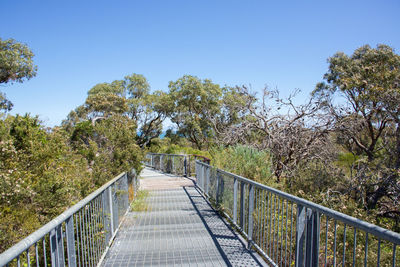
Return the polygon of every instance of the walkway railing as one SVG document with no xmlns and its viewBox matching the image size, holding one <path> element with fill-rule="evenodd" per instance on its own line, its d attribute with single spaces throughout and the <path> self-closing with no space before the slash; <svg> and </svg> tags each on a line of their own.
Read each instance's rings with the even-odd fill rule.
<svg viewBox="0 0 400 267">
<path fill-rule="evenodd" d="M 272 265 L 281 266 L 392 266 L 400 266 L 399 252 L 400 244 L 400 234 L 388 230 L 333 210 L 228 172 L 216 168 L 196 160 L 196 171 L 197 185 L 210 200 L 215 203 L 228 218 L 248 239 L 250 247 L 254 248 L 268 260 Z"/>
<path fill-rule="evenodd" d="M 195 174 L 195 163 L 197 159 L 210 165 L 210 159 L 200 155 L 196 155 L 192 154 L 188 155 L 176 154 L 151 153 L 146 154 L 146 159 L 145 164 L 148 166 L 161 171 L 165 173 L 169 173 L 177 175 L 181 175 L 187 177 L 189 177 Z"/>
<path fill-rule="evenodd" d="M 138 187 L 138 180 L 135 171 L 128 173 L 123 173 L 113 179 L 48 223 L 41 228 L 0 255 L 0 266 L 72 266 L 97 266 L 104 256 L 116 233 L 123 217 L 129 209 L 129 204 Z"/>
</svg>

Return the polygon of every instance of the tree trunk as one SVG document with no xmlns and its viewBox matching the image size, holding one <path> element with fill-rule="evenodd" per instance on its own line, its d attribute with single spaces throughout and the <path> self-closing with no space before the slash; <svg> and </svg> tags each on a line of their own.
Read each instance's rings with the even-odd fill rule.
<svg viewBox="0 0 400 267">
<path fill-rule="evenodd" d="M 400 123 L 397 124 L 396 135 L 396 159 L 395 168 L 398 169 L 400 168 Z"/>
</svg>

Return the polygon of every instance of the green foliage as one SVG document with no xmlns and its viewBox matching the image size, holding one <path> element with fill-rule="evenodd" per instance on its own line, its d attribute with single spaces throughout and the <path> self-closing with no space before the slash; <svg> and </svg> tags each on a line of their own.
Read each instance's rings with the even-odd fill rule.
<svg viewBox="0 0 400 267">
<path fill-rule="evenodd" d="M 320 83 L 317 87 L 315 92 L 323 92 L 327 90 L 334 92 L 338 90 L 346 93 L 349 97 L 350 101 L 358 102 L 368 108 L 375 108 L 369 104 L 373 102 L 378 102 L 382 100 L 382 94 L 384 94 L 389 90 L 397 89 L 400 78 L 400 56 L 396 54 L 392 48 L 386 45 L 381 44 L 374 49 L 367 45 L 361 47 L 355 50 L 352 56 L 348 56 L 342 52 L 337 53 L 328 59 L 329 64 L 329 71 L 323 76 L 328 84 Z"/>
<path fill-rule="evenodd" d="M 25 78 L 28 80 L 36 75 L 37 67 L 33 63 L 32 59 L 34 55 L 28 47 L 24 44 L 19 43 L 12 39 L 2 40 L 0 37 L 0 84 L 5 84 L 11 82 L 23 82 Z M 12 102 L 6 98 L 6 96 L 4 93 L 0 92 L 0 118 L 3 114 L 1 112 L 7 112 L 11 110 L 13 106 Z"/>
<path fill-rule="evenodd" d="M 210 153 L 207 151 L 200 150 L 196 148 L 191 147 L 190 145 L 191 143 L 187 141 L 187 140 L 183 138 L 178 141 L 179 142 L 174 142 L 174 140 L 169 137 L 165 137 L 162 139 L 157 139 L 152 145 L 149 149 L 149 151 L 155 153 L 178 154 L 184 154 L 189 155 L 191 154 L 203 156 L 209 158 L 211 157 Z"/>
<path fill-rule="evenodd" d="M 58 215 L 70 206 L 82 199 L 97 187 L 102 185 L 117 174 L 134 168 L 140 173 L 143 153 L 135 142 L 136 132 L 136 122 L 122 115 L 114 114 L 104 119 L 98 121 L 94 124 L 90 121 L 82 121 L 73 126 L 69 132 L 62 128 L 45 129 L 37 117 L 26 116 L 9 116 L 4 120 L 0 120 L 0 247 L 2 251 Z"/>
<path fill-rule="evenodd" d="M 221 104 L 219 99 L 222 95 L 222 90 L 219 85 L 212 83 L 212 81 L 207 79 L 201 80 L 194 76 L 186 75 L 174 82 L 169 82 L 169 92 L 172 102 L 169 114 L 171 121 L 177 124 L 180 132 L 194 144 L 195 144 L 198 149 L 207 148 L 208 144 L 213 141 L 214 133 L 213 126 L 210 120 L 212 116 L 219 113 Z"/>
<path fill-rule="evenodd" d="M 347 168 L 351 168 L 353 165 L 360 157 L 352 153 L 348 152 L 344 153 L 340 153 L 338 156 L 337 164 L 342 167 Z"/>
<path fill-rule="evenodd" d="M 150 90 L 150 86 L 147 80 L 143 75 L 134 73 L 134 74 L 129 75 L 124 77 L 124 84 L 126 88 L 129 95 L 129 98 L 134 99 L 138 99 L 144 97 L 144 96 L 149 94 Z"/>
<path fill-rule="evenodd" d="M 114 94 L 119 96 L 123 95 L 123 88 L 117 83 L 110 83 L 112 84 L 106 83 L 100 83 L 91 88 L 88 92 L 88 96 L 91 96 L 101 94 Z"/>
<path fill-rule="evenodd" d="M 134 141 L 136 136 L 136 123 L 123 115 L 113 115 L 94 124 L 88 121 L 77 124 L 71 136 L 71 141 L 74 148 L 83 156 L 88 160 L 90 169 L 93 173 L 93 178 L 96 185 L 99 186 L 103 184 L 109 179 L 123 171 L 128 171 L 134 167 L 137 171 L 141 171 L 141 161 L 143 157 L 143 153 Z"/>
<path fill-rule="evenodd" d="M 319 137 L 319 129 L 311 126 L 300 115 L 301 124 L 291 123 L 283 124 L 287 115 L 272 113 L 282 119 L 276 123 L 263 116 L 258 122 L 254 114 L 262 115 L 268 113 L 268 106 L 259 106 L 256 98 L 243 87 L 221 87 L 210 80 L 187 75 L 169 84 L 169 93 L 158 91 L 150 93 L 150 86 L 145 76 L 135 73 L 110 83 L 100 83 L 89 89 L 86 101 L 70 113 L 61 128 L 45 129 L 38 117 L 0 114 L 0 252 L 53 218 L 119 173 L 135 168 L 140 173 L 145 148 L 152 152 L 175 154 L 192 154 L 201 155 L 211 159 L 214 166 L 310 200 L 390 229 L 399 230 L 400 182 L 400 110 L 399 106 L 400 58 L 389 46 L 380 45 L 375 49 L 365 45 L 349 56 L 339 52 L 329 59 L 329 71 L 324 75 L 325 82 L 318 85 L 314 92 L 320 102 L 312 107 L 312 112 L 318 109 L 318 116 L 312 118 L 326 123 L 324 134 L 330 142 L 323 142 L 326 153 L 318 153 L 319 145 L 304 159 L 305 150 L 296 145 L 301 131 L 311 135 L 310 142 Z M 21 82 L 36 75 L 36 68 L 32 62 L 33 54 L 27 47 L 12 40 L 0 40 L 0 83 Z M 148 192 L 140 191 L 132 207 L 136 211 L 147 210 L 145 201 Z M 168 131 L 165 137 L 161 139 L 162 125 L 167 115 L 178 128 L 176 132 Z M 347 99 L 345 107 L 334 106 L 330 101 L 336 91 Z M 0 110 L 9 111 L 13 104 L 0 92 Z M 281 156 L 281 179 L 279 183 L 273 177 L 277 168 L 272 162 Z M 273 146 L 265 146 L 267 138 L 280 137 L 279 142 L 274 143 L 277 153 L 272 156 Z M 266 147 L 264 151 L 242 145 L 238 142 L 246 142 L 255 147 Z M 217 141 L 234 146 L 216 147 Z M 287 146 L 287 153 L 282 153 L 281 146 Z M 230 131 L 233 124 L 238 131 Z M 310 147 L 308 141 L 301 144 Z M 227 183 L 225 190 L 231 190 Z M 248 125 L 252 130 L 241 126 Z"/>
<path fill-rule="evenodd" d="M 11 110 L 13 106 L 12 102 L 7 99 L 5 94 L 1 92 L 0 93 L 0 113 L 3 109 L 3 111 L 7 112 Z"/>
<path fill-rule="evenodd" d="M 273 180 L 273 174 L 271 168 L 271 157 L 268 152 L 262 151 L 246 146 L 241 145 L 238 145 L 225 148 L 221 147 L 211 149 L 210 152 L 213 165 L 221 169 L 226 170 L 258 182 L 269 185 L 276 185 Z"/>
<path fill-rule="evenodd" d="M 0 230 L 1 234 L 0 247 L 1 251 L 59 214 L 69 206 L 86 196 L 94 187 L 90 174 L 87 168 L 87 162 L 83 157 L 71 150 L 66 133 L 61 129 L 56 128 L 51 131 L 46 131 L 37 118 L 26 115 L 24 116 L 9 116 L 4 120 L 0 121 L 1 128 L 0 145 Z"/>
<path fill-rule="evenodd" d="M 26 79 L 30 79 L 36 75 L 37 67 L 33 63 L 32 59 L 34 55 L 28 47 L 24 44 L 19 43 L 12 39 L 2 40 L 0 37 L 0 83 L 17 82 L 22 82 Z"/>
<path fill-rule="evenodd" d="M 79 123 L 91 120 L 93 125 L 98 121 L 117 115 L 124 116 L 136 123 L 139 134 L 135 136 L 136 143 L 142 148 L 150 145 L 153 139 L 157 138 L 162 133 L 162 123 L 165 119 L 169 106 L 165 103 L 169 103 L 169 97 L 165 92 L 157 91 L 151 94 L 149 85 L 146 78 L 142 75 L 135 73 L 124 77 L 124 80 L 116 80 L 111 83 L 100 83 L 91 88 L 88 92 L 88 96 L 84 104 L 70 112 L 66 120 L 62 123 L 66 130 L 73 131 L 74 127 Z"/>
<path fill-rule="evenodd" d="M 368 156 L 369 160 L 373 160 L 378 149 L 377 143 L 379 139 L 390 124 L 390 116 L 398 123 L 400 122 L 400 110 L 398 106 L 399 97 L 400 69 L 400 55 L 395 54 L 393 49 L 386 45 L 378 45 L 376 49 L 371 48 L 368 44 L 355 50 L 351 56 L 348 56 L 342 52 L 337 53 L 328 59 L 329 65 L 329 70 L 324 76 L 325 82 L 318 83 L 313 93 L 315 95 L 319 95 L 323 98 L 327 99 L 337 91 L 344 96 L 349 107 L 343 112 L 343 108 L 335 107 L 331 108 L 337 121 L 338 128 L 344 137 L 351 140 L 355 146 Z"/>
<path fill-rule="evenodd" d="M 157 91 L 152 94 L 147 94 L 136 100 L 132 104 L 136 105 L 136 114 L 135 118 L 138 124 L 139 128 L 137 140 L 138 145 L 141 147 L 149 146 L 154 139 L 160 136 L 162 132 L 162 124 L 166 117 L 168 109 L 169 95 L 161 91 Z"/>
<path fill-rule="evenodd" d="M 334 162 L 329 163 L 313 160 L 315 161 L 302 162 L 290 180 L 286 180 L 285 191 L 320 204 L 323 198 L 329 191 L 342 192 L 346 189 L 347 181 L 340 169 L 335 168 Z"/>
<path fill-rule="evenodd" d="M 349 56 L 341 52 L 328 59 L 329 65 L 328 71 L 324 76 L 325 82 L 319 83 L 314 91 L 314 95 L 319 95 L 326 104 L 331 116 L 335 122 L 335 130 L 338 143 L 345 151 L 355 155 L 353 160 L 349 154 L 340 156 L 337 165 L 345 169 L 347 184 L 347 190 L 341 190 L 345 195 L 350 195 L 371 213 L 376 212 L 378 217 L 394 220 L 395 229 L 399 229 L 400 221 L 400 190 L 398 185 L 400 180 L 399 170 L 400 166 L 400 110 L 399 106 L 400 96 L 399 86 L 400 82 L 400 55 L 396 54 L 392 48 L 386 45 L 379 45 L 375 48 L 365 45 L 355 50 L 353 54 Z M 346 102 L 344 106 L 332 105 L 331 98 L 336 93 L 343 95 Z"/>
<path fill-rule="evenodd" d="M 146 200 L 149 195 L 149 191 L 145 190 L 139 190 L 137 193 L 136 197 L 132 203 L 131 204 L 131 210 L 136 212 L 147 211 L 149 207 L 148 208 L 148 203 L 147 205 Z"/>
<path fill-rule="evenodd" d="M 113 114 L 122 114 L 128 110 L 128 107 L 125 99 L 119 96 L 112 93 L 99 93 L 97 94 L 89 95 L 85 103 L 88 111 L 91 115 L 90 116 L 93 120 L 97 117 L 107 117 Z"/>
</svg>

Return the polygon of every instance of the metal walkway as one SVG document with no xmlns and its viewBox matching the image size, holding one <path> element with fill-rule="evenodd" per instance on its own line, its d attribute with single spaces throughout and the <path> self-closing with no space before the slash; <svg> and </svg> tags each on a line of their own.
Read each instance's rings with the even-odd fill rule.
<svg viewBox="0 0 400 267">
<path fill-rule="evenodd" d="M 147 210 L 142 212 L 129 212 L 123 222 L 112 245 L 103 262 L 102 266 L 267 266 L 257 254 L 247 249 L 245 244 L 220 216 L 210 206 L 194 186 L 192 181 L 186 178 L 166 175 L 146 168 L 141 174 L 141 188 L 149 191 L 149 195 L 146 199 L 147 205 Z"/>
<path fill-rule="evenodd" d="M 147 199 L 148 209 L 144 212 L 130 212 L 129 202 L 138 188 L 138 177 L 134 169 L 120 174 L 0 255 L 0 266 L 77 266 L 266 266 L 256 252 L 247 250 L 245 243 L 212 208 L 199 192 L 203 192 L 208 199 L 217 203 L 229 220 L 250 240 L 252 247 L 274 266 L 292 266 L 349 265 L 351 261 L 353 266 L 400 266 L 400 234 L 391 231 L 254 181 L 209 165 L 206 158 L 196 160 L 197 155 L 183 155 L 148 153 L 146 157 L 146 165 L 165 172 L 161 173 L 146 168 L 141 174 L 140 187 L 151 192 Z M 164 173 L 186 176 L 196 175 L 196 188 L 192 180 Z"/>
</svg>

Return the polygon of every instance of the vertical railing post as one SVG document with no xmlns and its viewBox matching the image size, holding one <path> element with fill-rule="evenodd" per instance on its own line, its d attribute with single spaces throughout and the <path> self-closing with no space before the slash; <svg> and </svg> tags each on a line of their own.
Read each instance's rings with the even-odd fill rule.
<svg viewBox="0 0 400 267">
<path fill-rule="evenodd" d="M 207 167 L 205 182 L 205 193 L 208 197 L 209 195 L 209 187 L 210 181 L 211 171 L 211 167 Z"/>
<path fill-rule="evenodd" d="M 196 181 L 197 179 L 197 185 L 200 189 L 201 188 L 201 184 L 203 172 L 203 165 L 200 165 L 202 164 L 196 162 L 196 168 L 198 168 L 198 173 Z"/>
<path fill-rule="evenodd" d="M 220 203 L 220 174 L 218 170 L 217 168 L 217 170 L 216 177 L 217 175 L 216 184 L 216 195 L 215 197 L 217 205 L 221 204 Z"/>
<path fill-rule="evenodd" d="M 187 157 L 185 154 L 184 159 L 184 175 L 185 177 L 189 177 L 187 167 L 188 163 L 187 165 Z"/>
<path fill-rule="evenodd" d="M 171 155 L 167 155 L 166 159 L 167 158 L 166 162 L 165 171 L 167 173 L 171 173 Z"/>
<path fill-rule="evenodd" d="M 207 167 L 205 165 L 201 165 L 203 166 L 203 170 L 202 185 L 202 189 L 204 193 L 205 191 L 205 182 L 207 174 Z"/>
<path fill-rule="evenodd" d="M 175 156 L 172 156 L 172 174 L 175 174 L 175 166 L 174 162 L 175 160 Z"/>
<path fill-rule="evenodd" d="M 249 215 L 248 222 L 248 246 L 249 250 L 251 248 L 253 233 L 253 220 L 254 202 L 254 186 L 251 184 L 249 184 L 249 204 L 248 217 Z"/>
<path fill-rule="evenodd" d="M 114 233 L 118 227 L 119 223 L 119 219 L 120 197 L 120 187 L 121 180 L 118 180 L 114 183 L 113 188 L 114 186 L 114 191 L 112 195 L 113 205 L 113 219 Z"/>
<path fill-rule="evenodd" d="M 304 262 L 304 244 L 305 240 L 306 216 L 306 208 L 298 203 L 297 211 L 296 226 L 296 237 L 295 258 L 295 266 L 298 267 L 303 266 Z"/>
<path fill-rule="evenodd" d="M 318 266 L 319 264 L 319 256 L 320 222 L 320 216 L 319 212 L 308 209 L 307 212 L 306 240 L 305 242 L 306 244 L 306 255 L 305 262 L 306 266 Z"/>
<path fill-rule="evenodd" d="M 154 155 L 152 154 L 150 154 L 151 158 L 151 167 L 154 168 Z"/>
<path fill-rule="evenodd" d="M 242 181 L 240 184 L 240 228 L 244 231 L 245 231 L 244 227 L 245 219 L 244 213 L 245 207 L 245 189 L 245 185 Z"/>
<path fill-rule="evenodd" d="M 160 171 L 164 172 L 163 171 L 163 163 L 164 165 L 163 161 L 164 155 L 161 155 L 160 158 Z"/>
<path fill-rule="evenodd" d="M 233 194 L 234 192 L 233 201 L 234 201 L 233 206 L 233 220 L 236 225 L 237 222 L 237 197 L 238 193 L 237 195 L 238 187 L 238 181 L 236 177 L 234 177 L 234 190 Z"/>
<path fill-rule="evenodd" d="M 305 250 L 305 265 L 307 266 L 311 266 L 312 245 L 313 223 L 313 214 L 311 210 L 309 209 L 307 209 L 306 216 L 306 231 Z"/>
<path fill-rule="evenodd" d="M 128 174 L 126 171 L 123 179 L 124 183 L 124 188 L 125 192 L 124 194 L 125 198 L 124 196 L 125 203 L 124 207 L 124 211 L 125 213 L 129 206 L 129 189 L 128 178 Z"/>
<path fill-rule="evenodd" d="M 190 177 L 191 176 L 190 163 L 190 155 L 187 155 L 186 160 L 187 160 L 186 165 L 186 169 L 187 167 L 186 171 L 187 177 Z M 196 164 L 195 167 L 195 175 L 197 175 L 196 168 Z"/>
<path fill-rule="evenodd" d="M 133 178 L 133 185 L 134 195 L 134 199 L 136 198 L 138 189 L 138 173 L 136 173 L 136 170 L 135 170 Z"/>
<path fill-rule="evenodd" d="M 112 224 L 112 207 L 110 206 L 112 202 L 110 201 L 110 197 L 109 190 L 110 192 L 110 188 L 109 186 L 102 194 L 103 214 L 104 225 L 106 233 L 105 232 L 106 244 L 108 245 L 112 236 L 113 232 Z"/>
<path fill-rule="evenodd" d="M 67 245 L 68 265 L 70 267 L 74 267 L 77 265 L 76 262 L 76 252 L 75 245 L 74 228 L 74 224 L 73 215 L 66 220 L 66 233 Z"/>
<path fill-rule="evenodd" d="M 57 246 L 56 234 L 56 230 L 55 228 L 51 230 L 49 240 L 50 238 L 50 250 L 51 262 L 51 266 L 58 266 L 59 262 L 58 263 Z"/>
<path fill-rule="evenodd" d="M 170 173 L 173 174 L 173 167 L 174 163 L 173 165 L 174 156 L 172 154 L 170 157 L 169 163 L 170 169 Z"/>
<path fill-rule="evenodd" d="M 199 187 L 202 189 L 201 187 L 202 183 L 203 176 L 204 172 L 204 166 L 202 164 L 198 163 L 197 162 L 197 166 L 199 167 L 199 173 L 197 182 Z"/>
<path fill-rule="evenodd" d="M 196 176 L 195 182 L 198 187 L 198 181 L 199 171 L 199 167 L 197 163 L 195 163 L 195 178 Z M 189 160 L 190 162 L 190 158 L 189 156 Z"/>
<path fill-rule="evenodd" d="M 108 190 L 108 198 L 110 213 L 110 217 L 111 237 L 113 236 L 114 232 L 114 210 L 113 195 L 112 188 L 115 184 L 111 185 L 110 186 L 107 190 Z"/>
<path fill-rule="evenodd" d="M 65 266 L 64 253 L 63 235 L 62 230 L 62 224 L 61 224 L 57 227 L 56 228 L 57 246 L 58 256 L 58 266 Z"/>
</svg>

